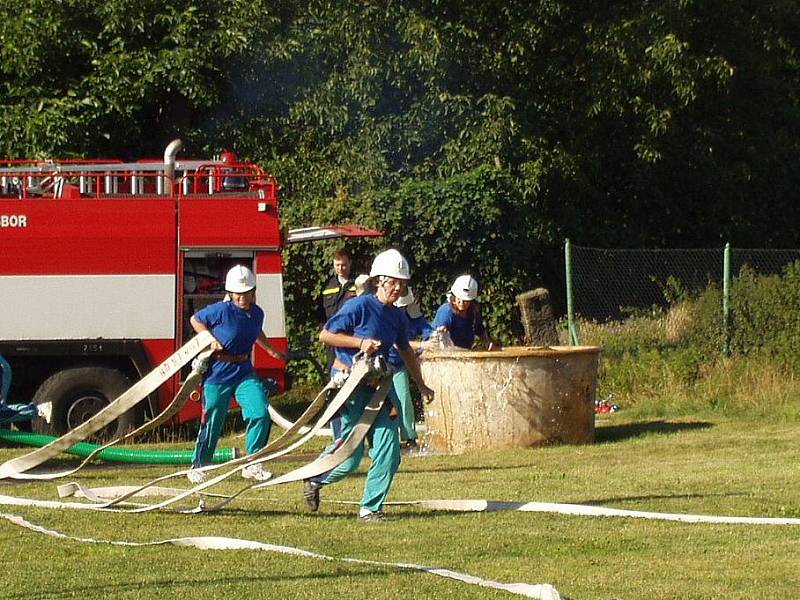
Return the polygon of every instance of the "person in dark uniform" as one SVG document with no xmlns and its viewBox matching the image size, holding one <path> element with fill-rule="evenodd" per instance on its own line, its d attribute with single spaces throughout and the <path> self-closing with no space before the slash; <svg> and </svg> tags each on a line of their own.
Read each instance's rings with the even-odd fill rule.
<svg viewBox="0 0 800 600">
<path fill-rule="evenodd" d="M 322 326 L 334 315 L 335 315 L 346 301 L 356 296 L 356 289 L 354 279 L 351 274 L 352 256 L 346 248 L 340 248 L 333 254 L 333 275 L 324 286 L 320 299 L 318 313 L 318 321 Z M 334 352 L 333 347 L 327 346 L 327 358 L 326 373 L 329 373 L 334 359 Z"/>
</svg>

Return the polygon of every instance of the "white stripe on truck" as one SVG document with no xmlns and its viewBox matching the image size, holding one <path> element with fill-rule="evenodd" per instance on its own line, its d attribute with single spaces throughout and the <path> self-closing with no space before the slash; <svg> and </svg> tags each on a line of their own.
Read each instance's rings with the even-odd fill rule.
<svg viewBox="0 0 800 600">
<path fill-rule="evenodd" d="M 175 278 L 173 274 L 127 275 L 52 275 L 0 276 L 0 296 L 2 303 L 0 310 L 0 340 L 43 340 L 108 338 L 175 339 Z"/>
</svg>

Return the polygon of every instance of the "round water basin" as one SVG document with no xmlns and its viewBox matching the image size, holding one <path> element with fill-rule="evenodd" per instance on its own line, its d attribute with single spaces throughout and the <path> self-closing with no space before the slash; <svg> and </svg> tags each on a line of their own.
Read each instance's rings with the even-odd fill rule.
<svg viewBox="0 0 800 600">
<path fill-rule="evenodd" d="M 594 412 L 600 346 L 553 346 L 549 347 L 510 347 L 496 352 L 447 350 L 425 351 L 422 357 L 422 369 L 426 384 L 435 390 L 435 400 L 424 406 L 426 430 L 422 446 L 424 450 L 441 453 L 460 453 L 477 450 L 525 447 L 555 443 L 586 444 L 595 441 Z"/>
</svg>

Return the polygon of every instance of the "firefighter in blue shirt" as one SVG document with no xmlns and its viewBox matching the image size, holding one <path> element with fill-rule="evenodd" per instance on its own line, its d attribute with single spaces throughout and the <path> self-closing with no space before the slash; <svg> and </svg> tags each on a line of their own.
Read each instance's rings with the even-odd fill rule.
<svg viewBox="0 0 800 600">
<path fill-rule="evenodd" d="M 408 263 L 397 250 L 391 249 L 376 255 L 369 275 L 376 282 L 374 294 L 364 294 L 348 301 L 326 324 L 319 337 L 321 342 L 335 347 L 334 370 L 349 371 L 356 353 L 362 352 L 369 356 L 380 354 L 387 357 L 390 348 L 395 345 L 411 376 L 416 382 L 423 397 L 431 400 L 434 392 L 424 383 L 416 356 L 408 342 L 407 317 L 393 305 L 405 292 L 410 273 Z M 372 461 L 367 474 L 359 515 L 361 522 L 375 522 L 384 520 L 382 507 L 400 462 L 400 448 L 397 420 L 390 416 L 390 402 L 385 402 L 368 433 L 371 445 L 370 456 Z M 315 511 L 319 508 L 321 486 L 336 482 L 357 468 L 364 454 L 364 440 L 355 452 L 341 464 L 330 472 L 305 481 L 303 493 L 308 510 Z M 324 453 L 331 453 L 343 442 L 360 418 L 374 391 L 370 385 L 361 383 L 353 392 L 341 410 L 341 429 L 334 443 L 328 446 Z"/>
<path fill-rule="evenodd" d="M 471 349 L 477 335 L 488 350 L 493 350 L 497 345 L 490 337 L 484 325 L 476 299 L 478 295 L 478 282 L 469 275 L 462 275 L 455 280 L 448 295 L 448 300 L 437 309 L 432 326 L 435 331 L 447 331 L 453 344 L 457 347 Z"/>
<path fill-rule="evenodd" d="M 195 332 L 210 331 L 216 340 L 211 344 L 214 349 L 203 384 L 203 414 L 194 451 L 192 469 L 186 475 L 192 483 L 200 483 L 205 480 L 205 474 L 200 467 L 210 464 L 228 412 L 231 396 L 235 398 L 241 408 L 246 427 L 246 453 L 251 454 L 265 447 L 271 428 L 267 394 L 253 367 L 251 356 L 253 345 L 258 344 L 275 358 L 286 361 L 285 355 L 272 347 L 263 331 L 264 312 L 255 302 L 256 281 L 253 272 L 245 266 L 236 265 L 227 272 L 225 287 L 227 294 L 224 300 L 204 307 L 191 317 L 190 322 Z M 243 468 L 242 476 L 249 479 L 265 480 L 272 476 L 259 463 Z"/>
</svg>

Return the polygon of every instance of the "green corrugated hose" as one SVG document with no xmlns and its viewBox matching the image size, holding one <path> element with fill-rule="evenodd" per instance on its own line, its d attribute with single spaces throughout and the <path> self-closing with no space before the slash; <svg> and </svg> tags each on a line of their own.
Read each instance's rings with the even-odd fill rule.
<svg viewBox="0 0 800 600">
<path fill-rule="evenodd" d="M 96 457 L 105 461 L 142 464 L 164 464 L 177 465 L 192 464 L 193 450 L 149 450 L 120 447 L 110 447 L 100 452 Z M 0 429 L 0 441 L 30 446 L 43 447 L 58 438 L 53 436 L 6 429 Z M 78 442 L 64 452 L 84 458 L 97 449 L 98 445 L 86 442 Z M 229 461 L 236 457 L 236 448 L 221 448 L 216 450 L 213 456 L 213 462 L 218 463 Z"/>
</svg>

